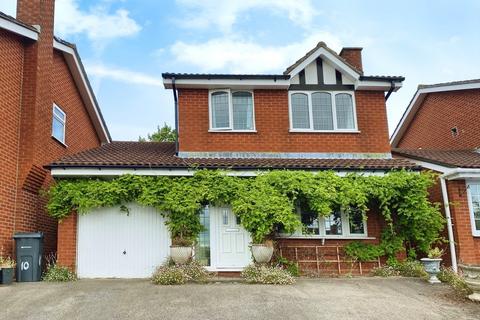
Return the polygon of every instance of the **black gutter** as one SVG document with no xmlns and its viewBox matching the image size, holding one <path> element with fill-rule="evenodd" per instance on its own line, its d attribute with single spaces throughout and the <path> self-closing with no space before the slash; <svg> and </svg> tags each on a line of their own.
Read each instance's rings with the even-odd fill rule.
<svg viewBox="0 0 480 320">
<path fill-rule="evenodd" d="M 172 77 L 172 87 L 174 99 L 175 119 L 175 155 L 178 156 L 179 148 L 179 142 L 178 138 L 179 134 L 178 112 L 178 101 L 177 92 L 175 84 L 175 77 Z"/>
<path fill-rule="evenodd" d="M 395 85 L 394 81 L 391 81 L 391 85 L 390 88 L 385 97 L 385 100 L 386 102 L 393 91 L 395 87 Z"/>
</svg>

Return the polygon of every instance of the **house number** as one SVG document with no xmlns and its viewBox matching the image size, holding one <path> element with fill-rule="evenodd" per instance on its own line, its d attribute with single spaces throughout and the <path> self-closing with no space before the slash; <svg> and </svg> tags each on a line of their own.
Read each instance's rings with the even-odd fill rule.
<svg viewBox="0 0 480 320">
<path fill-rule="evenodd" d="M 23 261 L 21 264 L 21 270 L 28 270 L 29 268 L 29 262 L 27 261 Z"/>
</svg>

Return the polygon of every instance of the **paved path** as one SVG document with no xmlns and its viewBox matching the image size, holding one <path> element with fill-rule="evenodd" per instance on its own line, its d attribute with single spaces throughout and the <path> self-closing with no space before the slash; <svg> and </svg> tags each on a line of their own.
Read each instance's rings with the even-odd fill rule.
<svg viewBox="0 0 480 320">
<path fill-rule="evenodd" d="M 156 286 L 145 280 L 83 280 L 71 283 L 23 283 L 5 287 L 0 286 L 0 319 L 96 319 L 223 319 L 403 319 L 480 319 L 480 304 L 459 301 L 451 298 L 451 289 L 445 285 L 432 286 L 419 279 L 391 278 L 386 279 L 378 278 L 335 278 L 330 279 L 303 279 L 293 286 L 273 286 L 251 285 L 240 283 L 216 283 L 204 285 L 194 284 L 168 287 Z"/>
</svg>

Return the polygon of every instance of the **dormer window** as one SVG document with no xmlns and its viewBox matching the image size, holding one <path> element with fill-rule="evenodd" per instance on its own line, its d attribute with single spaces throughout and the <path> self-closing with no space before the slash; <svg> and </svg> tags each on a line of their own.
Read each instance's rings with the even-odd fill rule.
<svg viewBox="0 0 480 320">
<path fill-rule="evenodd" d="M 357 127 L 353 92 L 328 92 L 290 91 L 290 127 L 292 132 L 357 132 Z"/>
<path fill-rule="evenodd" d="M 229 89 L 224 89 L 220 90 L 214 90 L 210 91 L 209 96 L 210 124 L 210 131 L 235 131 L 239 132 L 255 130 L 254 119 L 254 111 L 253 92 L 244 90 L 240 91 L 232 91 Z"/>
</svg>

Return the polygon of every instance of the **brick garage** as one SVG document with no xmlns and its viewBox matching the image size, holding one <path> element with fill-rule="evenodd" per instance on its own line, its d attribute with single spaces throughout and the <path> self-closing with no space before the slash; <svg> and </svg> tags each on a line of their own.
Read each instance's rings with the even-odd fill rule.
<svg viewBox="0 0 480 320">
<path fill-rule="evenodd" d="M 47 215 L 45 209 L 45 199 L 41 194 L 41 190 L 47 188 L 53 180 L 44 166 L 55 159 L 87 149 L 95 147 L 106 141 L 104 136 L 98 132 L 93 122 L 100 119 L 92 119 L 73 74 L 65 59 L 65 53 L 53 47 L 54 40 L 53 29 L 54 1 L 19 0 L 17 6 L 17 20 L 6 16 L 0 18 L 14 24 L 21 30 L 38 34 L 38 40 L 30 39 L 9 30 L 0 29 L 0 82 L 2 86 L 0 93 L 0 108 L 3 116 L 0 121 L 3 131 L 0 147 L 3 167 L 0 176 L 0 246 L 6 254 L 13 254 L 13 244 L 12 235 L 16 232 L 42 231 L 45 235 L 45 250 L 47 254 L 56 251 L 57 229 L 57 221 Z M 52 103 L 58 104 L 67 115 L 65 146 L 52 138 Z M 41 32 L 36 31 L 31 25 L 41 25 Z"/>
</svg>

